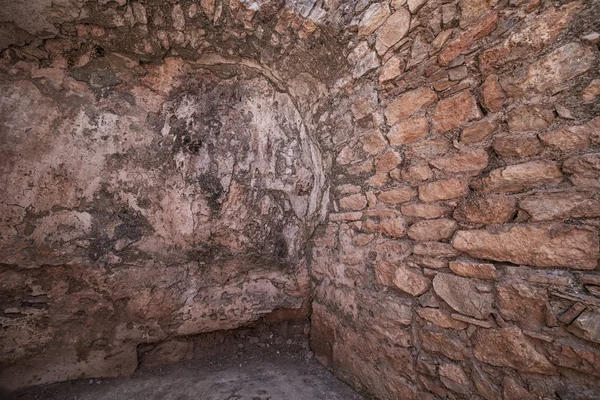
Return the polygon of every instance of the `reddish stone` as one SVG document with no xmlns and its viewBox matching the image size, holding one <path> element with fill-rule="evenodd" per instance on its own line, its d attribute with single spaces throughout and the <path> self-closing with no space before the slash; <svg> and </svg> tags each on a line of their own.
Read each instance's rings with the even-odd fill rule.
<svg viewBox="0 0 600 400">
<path fill-rule="evenodd" d="M 413 296 L 418 296 L 426 292 L 431 287 L 431 280 L 423 275 L 419 269 L 408 267 L 404 265 L 399 265 L 396 270 L 393 281 L 394 286 L 399 289 Z"/>
<path fill-rule="evenodd" d="M 506 81 L 506 87 L 511 86 L 515 93 L 526 93 L 532 90 L 546 94 L 554 94 L 564 90 L 575 84 L 571 79 L 590 70 L 595 64 L 595 55 L 593 50 L 589 47 L 575 42 L 566 44 L 550 53 L 543 58 L 531 64 L 525 77 L 517 77 Z"/>
<path fill-rule="evenodd" d="M 459 254 L 457 250 L 450 244 L 446 243 L 434 242 L 423 242 L 419 243 L 416 243 L 413 249 L 413 254 L 422 256 L 433 257 L 455 257 Z"/>
<path fill-rule="evenodd" d="M 491 33 L 496 27 L 498 16 L 497 12 L 492 12 L 483 17 L 470 29 L 462 34 L 456 39 L 451 42 L 440 54 L 438 58 L 439 64 L 443 66 L 447 66 L 456 58 L 471 48 L 474 43 Z"/>
<path fill-rule="evenodd" d="M 410 13 L 404 8 L 400 8 L 386 20 L 382 27 L 378 30 L 375 47 L 379 55 L 383 55 L 387 50 L 405 37 L 409 30 L 411 19 Z"/>
<path fill-rule="evenodd" d="M 508 123 L 509 131 L 513 132 L 534 131 L 538 131 L 548 129 L 554 118 L 554 113 L 550 108 L 541 106 L 532 106 L 528 107 L 519 107 L 515 109 L 509 114 Z"/>
<path fill-rule="evenodd" d="M 555 163 L 548 161 L 531 161 L 533 162 L 524 163 L 501 168 L 491 171 L 488 177 L 481 179 L 481 189 L 484 193 L 505 192 L 518 192 L 530 188 L 537 187 L 543 185 L 556 185 L 564 179 L 562 173 Z"/>
<path fill-rule="evenodd" d="M 519 207 L 524 210 L 530 215 L 531 221 L 543 221 L 556 219 L 577 218 L 591 218 L 600 217 L 600 200 L 592 197 L 589 193 L 581 192 L 560 192 L 556 193 L 548 192 L 539 192 L 534 195 L 524 198 L 519 203 Z"/>
<path fill-rule="evenodd" d="M 551 347 L 549 353 L 550 358 L 556 365 L 576 370 L 590 375 L 600 376 L 600 350 L 594 347 L 581 343 L 577 343 L 571 340 L 565 339 L 559 339 L 554 342 Z"/>
<path fill-rule="evenodd" d="M 488 164 L 488 155 L 486 151 L 482 149 L 477 149 L 473 150 L 467 150 L 437 158 L 430 161 L 430 165 L 447 173 L 470 173 L 473 175 L 477 175 L 477 173 L 486 168 Z"/>
<path fill-rule="evenodd" d="M 460 137 L 461 142 L 465 144 L 471 144 L 480 142 L 491 136 L 496 130 L 498 125 L 496 119 L 489 118 L 484 120 L 473 123 L 465 127 L 462 131 Z"/>
<path fill-rule="evenodd" d="M 418 163 L 409 166 L 401 172 L 401 179 L 408 181 L 425 181 L 430 179 L 433 177 L 433 173 L 431 169 L 427 164 L 423 163 Z"/>
<path fill-rule="evenodd" d="M 504 319 L 515 323 L 522 328 L 537 331 L 546 325 L 546 309 L 548 306 L 548 298 L 546 289 L 541 289 L 534 286 L 527 282 L 518 282 L 505 281 L 496 285 L 498 306 L 500 313 Z"/>
<path fill-rule="evenodd" d="M 428 220 L 420 221 L 410 226 L 407 233 L 411 239 L 421 241 L 436 241 L 449 238 L 458 227 L 455 221 L 448 219 L 434 219 Z"/>
<path fill-rule="evenodd" d="M 498 279 L 498 273 L 496 269 L 493 264 L 489 263 L 484 263 L 462 260 L 457 260 L 449 262 L 449 268 L 455 273 L 460 276 L 471 278 L 494 280 Z"/>
<path fill-rule="evenodd" d="M 468 194 L 469 190 L 468 184 L 464 181 L 457 179 L 448 179 L 446 180 L 441 180 L 419 186 L 419 199 L 424 202 L 432 202 L 442 200 L 446 200 L 464 196 L 464 195 Z"/>
<path fill-rule="evenodd" d="M 402 159 L 399 153 L 395 151 L 390 149 L 385 152 L 377 159 L 375 164 L 376 172 L 383 173 L 388 172 L 395 168 L 400 163 Z"/>
<path fill-rule="evenodd" d="M 505 99 L 505 94 L 498 81 L 498 77 L 494 75 L 490 75 L 485 80 L 481 87 L 482 104 L 485 109 L 491 112 L 497 112 L 503 109 Z"/>
<path fill-rule="evenodd" d="M 434 132 L 443 133 L 461 126 L 470 120 L 479 119 L 482 115 L 474 98 L 469 91 L 464 91 L 452 97 L 447 98 L 439 102 L 435 110 L 432 120 L 432 125 Z"/>
<path fill-rule="evenodd" d="M 474 348 L 473 353 L 478 360 L 495 366 L 513 368 L 521 371 L 545 374 L 557 374 L 556 369 L 548 359 L 534 347 L 534 346 L 521 332 L 518 328 L 513 327 L 498 329 L 481 329 L 476 332 L 474 338 Z"/>
<path fill-rule="evenodd" d="M 390 218 L 381 218 L 378 222 L 371 220 L 366 220 L 362 225 L 362 230 L 366 232 L 375 233 L 380 233 L 384 235 L 397 238 L 404 237 L 406 234 L 406 227 L 404 219 L 400 217 L 392 217 Z"/>
<path fill-rule="evenodd" d="M 600 188 L 600 153 L 590 153 L 572 157 L 566 160 L 563 164 L 563 171 L 567 174 L 569 179 L 574 185 L 582 187 Z"/>
<path fill-rule="evenodd" d="M 343 198 L 339 200 L 341 210 L 360 210 L 364 209 L 367 205 L 367 201 L 365 195 L 361 193 L 349 196 Z"/>
<path fill-rule="evenodd" d="M 420 203 L 414 203 L 412 204 L 408 204 L 401 207 L 402 214 L 406 216 L 429 219 L 438 218 L 442 216 L 447 212 L 447 208 L 443 206 L 438 204 Z"/>
<path fill-rule="evenodd" d="M 524 24 L 522 29 L 512 32 L 508 38 L 500 45 L 484 51 L 480 57 L 482 72 L 489 73 L 495 69 L 509 62 L 541 52 L 544 48 L 553 42 L 565 29 L 569 24 L 573 17 L 581 6 L 581 2 L 576 1 L 568 4 L 560 8 L 551 8 L 539 15 L 531 15 L 531 19 Z"/>
<path fill-rule="evenodd" d="M 434 91 L 426 87 L 423 87 L 412 91 L 404 93 L 388 105 L 385 111 L 385 115 L 388 125 L 393 126 L 399 121 L 407 118 L 418 111 L 432 104 L 437 100 L 437 96 Z"/>
<path fill-rule="evenodd" d="M 384 149 L 387 145 L 386 141 L 381 134 L 378 129 L 371 129 L 364 134 L 360 139 L 363 145 L 363 150 L 367 153 L 373 155 L 379 152 Z"/>
<path fill-rule="evenodd" d="M 404 188 L 398 188 L 392 189 L 382 192 L 378 196 L 378 198 L 385 203 L 394 205 L 397 204 L 404 203 L 413 199 L 416 195 L 416 191 L 411 188 L 406 187 Z"/>
<path fill-rule="evenodd" d="M 595 79 L 582 91 L 582 99 L 583 103 L 588 104 L 593 103 L 597 100 L 600 95 L 600 79 Z"/>
<path fill-rule="evenodd" d="M 543 149 L 543 148 L 536 134 L 512 134 L 495 137 L 492 145 L 497 154 L 505 158 L 524 158 L 531 157 L 540 153 Z"/>
<path fill-rule="evenodd" d="M 429 352 L 437 353 L 441 354 L 450 359 L 462 361 L 467 359 L 469 356 L 469 351 L 456 333 L 448 330 L 418 330 L 419 338 L 423 349 Z"/>
<path fill-rule="evenodd" d="M 449 315 L 438 309 L 434 308 L 418 308 L 417 311 L 420 317 L 437 325 L 443 328 L 448 328 L 458 330 L 462 330 L 467 328 L 468 326 L 466 323 L 456 320 Z"/>
<path fill-rule="evenodd" d="M 573 226 L 561 224 L 552 224 L 548 225 L 510 225 L 499 231 L 481 230 L 457 231 L 451 243 L 457 250 L 468 253 L 472 257 L 487 259 L 497 261 L 508 261 L 513 263 L 541 267 L 562 267 L 574 269 L 595 269 L 600 255 L 600 246 L 597 231 L 585 227 Z"/>
<path fill-rule="evenodd" d="M 507 197 L 502 195 L 493 195 L 480 198 L 469 198 L 459 204 L 454 213 L 454 218 L 460 221 L 476 224 L 501 224 L 510 221 L 516 213 L 516 199 Z"/>
<path fill-rule="evenodd" d="M 429 132 L 429 124 L 427 118 L 415 118 L 410 120 L 401 121 L 397 124 L 393 126 L 387 134 L 387 137 L 391 145 L 401 145 L 413 142 L 426 136 Z"/>
<path fill-rule="evenodd" d="M 433 285 L 435 293 L 459 313 L 467 315 L 484 320 L 492 313 L 493 308 L 494 297 L 492 293 L 481 293 L 477 290 L 476 283 L 467 278 L 457 276 L 450 274 L 438 273 L 433 280 Z"/>
<path fill-rule="evenodd" d="M 561 129 L 556 131 L 540 134 L 539 136 L 542 142 L 547 145 L 564 152 L 570 152 L 582 150 L 590 146 L 591 143 L 592 127 L 589 123 L 584 125 L 574 126 Z"/>
</svg>

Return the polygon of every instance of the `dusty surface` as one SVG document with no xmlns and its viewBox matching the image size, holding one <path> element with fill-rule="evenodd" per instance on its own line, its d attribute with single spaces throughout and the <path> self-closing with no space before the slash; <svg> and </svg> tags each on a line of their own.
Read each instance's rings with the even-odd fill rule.
<svg viewBox="0 0 600 400">
<path fill-rule="evenodd" d="M 138 373 L 131 377 L 108 380 L 86 380 L 52 385 L 36 389 L 14 398 L 21 400 L 45 399 L 50 400 L 100 399 L 105 400 L 177 399 L 230 400 L 356 400 L 364 398 L 341 382 L 313 358 L 308 359 L 303 352 L 294 353 L 279 347 L 262 348 L 257 347 L 252 350 L 243 349 L 235 357 L 227 356 L 214 359 L 209 363 L 198 361 L 191 361 Z"/>
<path fill-rule="evenodd" d="M 144 366 L 155 366 L 201 355 L 211 342 L 203 333 L 235 328 L 267 317 L 282 321 L 310 319 L 312 347 L 317 359 L 354 387 L 381 399 L 587 400 L 600 398 L 600 239 L 600 0 L 500 0 L 254 0 L 0 0 L 0 277 L 0 375 L 0 386 L 16 388 L 71 379 L 125 376 Z"/>
</svg>

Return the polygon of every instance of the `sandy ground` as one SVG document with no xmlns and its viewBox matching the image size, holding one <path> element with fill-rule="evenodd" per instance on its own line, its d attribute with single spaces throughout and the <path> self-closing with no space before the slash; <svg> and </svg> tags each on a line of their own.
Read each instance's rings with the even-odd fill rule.
<svg viewBox="0 0 600 400">
<path fill-rule="evenodd" d="M 365 399 L 336 378 L 312 357 L 311 353 L 287 346 L 261 346 L 247 345 L 235 353 L 208 360 L 195 360 L 182 362 L 169 366 L 139 371 L 131 377 L 107 380 L 96 379 L 67 382 L 39 387 L 11 398 L 22 400 L 40 399 L 81 400 L 101 399 L 106 400 L 176 399 L 229 400 L 360 400 Z"/>
</svg>

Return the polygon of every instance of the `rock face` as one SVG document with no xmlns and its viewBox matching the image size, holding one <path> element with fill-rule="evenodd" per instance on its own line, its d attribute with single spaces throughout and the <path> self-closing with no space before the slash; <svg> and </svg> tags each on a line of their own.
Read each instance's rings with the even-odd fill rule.
<svg viewBox="0 0 600 400">
<path fill-rule="evenodd" d="M 538 352 L 531 342 L 523 335 L 519 329 L 515 327 L 498 329 L 480 330 L 476 333 L 475 346 L 473 350 L 475 357 L 480 361 L 501 367 L 510 367 L 525 372 L 533 372 L 543 374 L 556 374 L 556 369 L 552 364 L 542 353 Z"/>
<path fill-rule="evenodd" d="M 198 343 L 265 321 L 281 327 L 278 338 L 304 324 L 315 357 L 360 392 L 377 399 L 455 399 L 600 398 L 599 316 L 600 139 L 597 1 L 494 0 L 291 1 L 5 0 L 0 8 L 0 376 L 0 391 L 68 379 L 128 375 L 141 366 L 155 366 L 195 356 Z"/>
<path fill-rule="evenodd" d="M 513 225 L 499 231 L 483 230 L 457 231 L 451 243 L 457 250 L 465 252 L 474 257 L 498 261 L 508 261 L 514 263 L 542 267 L 562 267 L 576 269 L 596 269 L 600 252 L 598 236 L 595 231 L 566 225 L 555 224 L 551 225 Z"/>
<path fill-rule="evenodd" d="M 493 295 L 490 293 L 479 293 L 476 287 L 475 283 L 465 278 L 448 274 L 441 273 L 436 275 L 433 281 L 433 285 L 435 292 L 455 310 L 460 313 L 472 316 L 476 318 L 483 319 L 487 318 L 492 313 Z"/>
</svg>

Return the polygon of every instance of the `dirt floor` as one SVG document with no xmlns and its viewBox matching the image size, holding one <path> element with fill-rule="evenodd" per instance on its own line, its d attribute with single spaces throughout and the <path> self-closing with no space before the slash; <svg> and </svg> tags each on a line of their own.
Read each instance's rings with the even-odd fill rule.
<svg viewBox="0 0 600 400">
<path fill-rule="evenodd" d="M 113 379 L 89 379 L 55 384 L 38 387 L 10 398 L 21 400 L 44 399 L 76 400 L 90 400 L 94 399 L 113 400 L 169 399 L 236 400 L 364 400 L 364 398 L 336 378 L 315 359 L 305 343 L 289 340 L 281 344 L 257 342 L 250 339 L 238 344 L 236 349 L 216 357 L 180 362 L 172 365 L 147 369 L 142 368 L 133 377 Z"/>
</svg>

